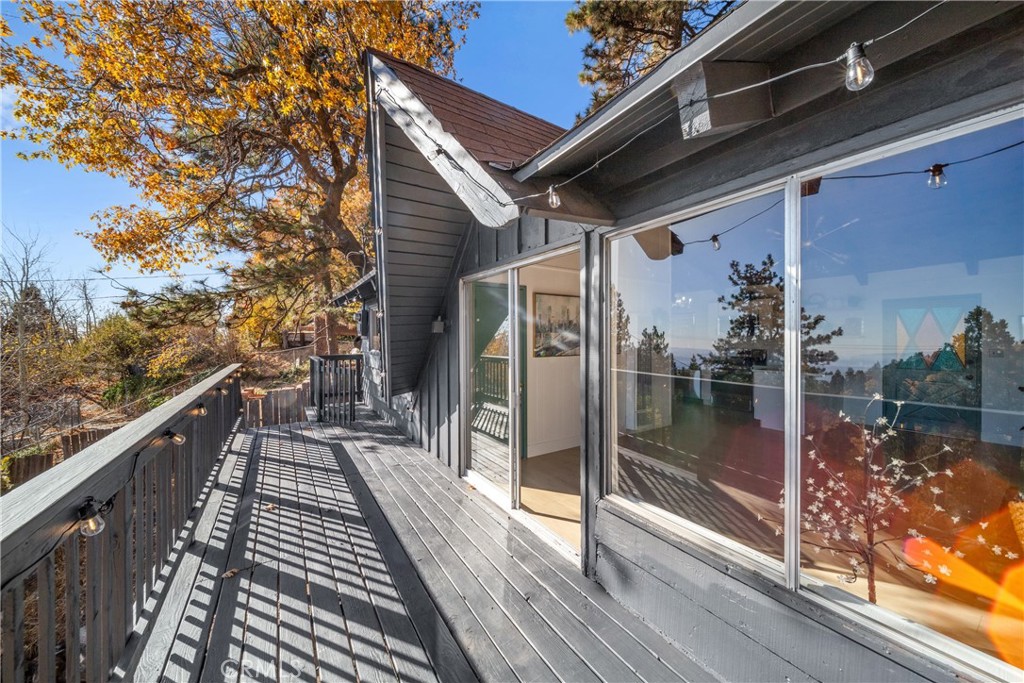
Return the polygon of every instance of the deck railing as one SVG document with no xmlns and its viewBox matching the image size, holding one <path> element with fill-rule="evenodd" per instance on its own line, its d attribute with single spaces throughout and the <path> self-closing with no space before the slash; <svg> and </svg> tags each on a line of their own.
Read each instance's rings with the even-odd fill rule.
<svg viewBox="0 0 1024 683">
<path fill-rule="evenodd" d="M 356 404 L 363 402 L 363 356 L 358 354 L 314 356 L 310 357 L 310 397 L 312 405 L 316 410 L 317 420 L 322 422 L 349 423 L 355 420 Z"/>
<path fill-rule="evenodd" d="M 2 617 L 2 680 L 6 683 L 27 681 L 106 682 L 130 656 L 150 620 L 146 605 L 172 555 L 176 543 L 185 544 L 190 516 L 225 444 L 240 424 L 241 395 L 235 365 L 231 365 L 30 481 L 0 499 L 0 530 Z M 100 510 L 106 526 L 100 533 L 86 537 L 78 531 L 91 510 Z"/>
<path fill-rule="evenodd" d="M 509 362 L 507 357 L 482 355 L 476 363 L 474 376 L 475 388 L 475 402 L 486 402 L 500 404 L 508 404 L 508 382 Z"/>
</svg>

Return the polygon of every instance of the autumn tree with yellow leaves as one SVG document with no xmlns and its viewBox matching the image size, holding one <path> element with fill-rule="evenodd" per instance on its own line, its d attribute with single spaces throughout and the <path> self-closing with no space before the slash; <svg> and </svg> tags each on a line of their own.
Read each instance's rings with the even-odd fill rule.
<svg viewBox="0 0 1024 683">
<path fill-rule="evenodd" d="M 20 5 L 22 19 L 37 35 L 17 44 L 8 26 L 0 24 L 3 35 L 0 79 L 19 93 L 13 112 L 24 125 L 2 135 L 37 145 L 27 158 L 43 158 L 124 179 L 139 192 L 138 204 L 111 207 L 95 215 L 91 241 L 109 261 L 129 262 L 145 270 L 175 269 L 186 263 L 243 254 L 240 264 L 221 266 L 230 278 L 227 287 L 174 288 L 145 303 L 163 321 L 200 321 L 229 308 L 236 321 L 269 309 L 281 314 L 324 302 L 368 267 L 372 256 L 362 155 L 365 113 L 363 50 L 373 47 L 444 74 L 452 73 L 454 55 L 477 8 L 475 3 L 414 0 L 403 2 L 166 0 L 162 2 L 83 0 L 73 4 L 42 0 L 26 0 Z"/>
</svg>

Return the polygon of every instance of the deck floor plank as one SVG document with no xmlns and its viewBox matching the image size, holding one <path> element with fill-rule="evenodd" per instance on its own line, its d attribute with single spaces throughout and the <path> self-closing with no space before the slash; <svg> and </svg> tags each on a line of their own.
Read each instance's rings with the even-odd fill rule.
<svg viewBox="0 0 1024 683">
<path fill-rule="evenodd" d="M 268 430 L 266 456 L 278 472 L 279 493 L 275 503 L 279 526 L 278 597 L 279 619 L 278 623 L 279 653 L 276 681 L 307 681 L 314 682 L 318 679 L 317 664 L 317 651 L 312 622 L 308 575 L 311 563 L 315 572 L 316 566 L 306 556 L 303 533 L 303 519 L 306 515 L 298 496 L 297 483 L 300 470 L 307 470 L 303 444 L 292 439 L 285 428 L 273 427 Z"/>
<path fill-rule="evenodd" d="M 357 681 L 348 627 L 340 603 L 336 577 L 331 557 L 332 553 L 339 552 L 339 548 L 328 543 L 322 517 L 302 515 L 301 530 L 311 610 L 312 631 L 314 636 L 316 662 L 320 677 L 325 681 Z M 296 467 L 296 493 L 300 506 L 304 508 L 323 510 L 330 507 L 329 498 L 324 490 L 323 478 L 319 471 L 314 472 L 312 467 Z M 303 444 L 308 458 L 309 444 Z"/>
<path fill-rule="evenodd" d="M 506 604 L 511 595 L 533 608 L 602 680 L 711 680 L 714 676 L 617 602 L 597 584 L 584 577 L 572 563 L 537 540 L 531 531 L 405 439 L 403 434 L 367 413 L 361 413 L 356 423 L 347 427 L 329 426 L 325 428 L 341 460 L 355 452 L 352 461 L 357 471 L 348 473 L 351 482 L 360 474 L 372 480 L 383 476 L 399 480 L 409 500 L 415 499 L 422 514 L 412 524 L 405 509 L 390 510 L 390 500 L 382 503 L 389 521 L 398 520 L 396 527 L 424 525 L 418 532 L 460 537 L 455 543 L 461 550 L 486 555 L 492 568 L 475 560 L 473 565 L 494 591 L 505 590 Z M 559 676 L 571 681 L 579 677 L 579 671 L 564 668 L 564 659 L 549 659 Z M 377 486 L 383 493 L 388 487 Z"/>
<path fill-rule="evenodd" d="M 509 663 L 519 680 L 546 681 L 558 678 L 546 659 L 522 632 L 521 624 L 529 619 L 530 613 L 525 602 L 505 593 L 506 584 L 499 581 L 497 586 L 488 586 L 490 575 L 477 571 L 477 554 L 470 548 L 452 544 L 456 537 L 447 526 L 440 528 L 418 506 L 414 496 L 400 482 L 391 462 L 385 462 L 386 445 L 375 439 L 367 439 L 365 433 L 350 431 L 346 433 L 360 451 L 358 457 L 386 488 L 401 512 L 413 525 L 430 552 L 466 598 L 470 608 Z"/>
<path fill-rule="evenodd" d="M 392 551 L 384 552 L 365 518 L 327 441 L 304 423 L 263 428 L 249 433 L 242 451 L 228 453 L 221 468 L 201 497 L 193 531 L 193 542 L 183 548 L 153 606 L 153 625 L 144 635 L 126 680 L 197 681 L 285 680 L 302 681 L 400 681 L 477 680 L 453 638 L 430 637 L 431 648 L 424 648 L 422 634 L 448 627 L 419 600 L 410 611 L 393 579 L 395 570 L 409 572 L 408 560 L 395 563 L 394 539 L 385 539 Z M 456 672 L 451 678 L 442 678 L 437 671 Z M 451 661 L 438 661 L 438 652 Z"/>
<path fill-rule="evenodd" d="M 673 648 L 666 650 L 664 639 L 650 628 L 635 629 L 636 617 L 592 581 L 581 575 L 579 570 L 542 545 L 531 541 L 533 534 L 482 496 L 467 495 L 467 484 L 453 477 L 450 472 L 425 458 L 411 460 L 410 466 L 419 474 L 433 481 L 446 498 L 439 505 L 463 511 L 468 517 L 468 524 L 477 527 L 485 538 L 497 538 L 504 528 L 510 539 L 504 550 L 550 590 L 552 595 L 607 648 L 613 651 L 638 678 L 648 681 L 661 681 L 675 679 L 707 678 L 707 672 L 684 653 Z"/>
<path fill-rule="evenodd" d="M 620 662 L 599 661 L 604 653 L 600 642 L 591 637 L 574 648 L 566 634 L 583 631 L 579 623 L 565 609 L 558 609 L 547 590 L 527 573 L 523 567 L 497 544 L 495 538 L 500 536 L 474 533 L 474 521 L 451 506 L 437 503 L 438 490 L 418 472 L 411 472 L 405 467 L 415 462 L 401 456 L 401 450 L 406 444 L 396 444 L 383 433 L 379 443 L 388 447 L 381 449 L 382 459 L 424 515 L 459 553 L 466 565 L 478 576 L 494 576 L 499 580 L 484 582 L 490 593 L 535 649 L 562 681 L 596 681 L 601 679 L 585 659 L 593 660 L 611 680 L 626 680 L 636 674 Z"/>
<path fill-rule="evenodd" d="M 411 559 L 425 586 L 455 638 L 481 680 L 492 681 L 510 681 L 518 679 L 501 649 L 495 644 L 473 610 L 461 587 L 446 573 L 444 564 L 431 553 L 427 543 L 417 532 L 414 524 L 401 514 L 388 514 L 397 504 L 384 484 L 373 476 L 359 477 L 368 495 L 378 502 L 389 525 Z M 335 452 L 347 477 L 354 481 L 360 473 L 352 459 L 352 455 L 341 446 L 341 434 L 329 425 L 317 425 L 334 448 L 343 448 L 343 453 Z M 353 450 L 359 455 L 357 446 L 353 445 Z M 363 470 L 369 469 L 364 460 Z"/>
<path fill-rule="evenodd" d="M 331 498 L 337 505 L 369 595 L 377 615 L 396 672 L 401 680 L 432 681 L 437 680 L 437 676 L 424 650 L 412 620 L 406 612 L 402 598 L 394 583 L 394 578 L 371 531 L 368 526 L 337 462 L 326 445 L 314 442 L 312 431 L 308 427 L 295 429 L 296 438 L 301 437 L 311 472 L 321 467 L 322 476 L 319 480 L 330 489 Z"/>
<path fill-rule="evenodd" d="M 244 670 L 242 678 L 258 681 L 274 681 L 277 677 L 280 649 L 278 625 L 279 615 L 279 563 L 281 559 L 279 530 L 280 522 L 280 510 L 278 504 L 280 489 L 280 468 L 275 450 L 276 441 L 268 430 L 259 430 L 255 460 L 258 471 L 258 495 L 255 501 L 256 531 L 251 540 L 252 554 L 251 573 L 243 584 L 248 590 L 245 633 L 240 661 Z"/>
<path fill-rule="evenodd" d="M 482 657 L 480 649 L 487 640 L 482 637 L 482 629 L 475 620 L 465 621 L 459 614 L 447 621 L 434 597 L 422 580 L 423 576 L 441 576 L 440 568 L 431 560 L 422 544 L 409 553 L 403 546 L 366 483 L 361 477 L 350 478 L 348 473 L 354 471 L 349 463 L 347 471 L 342 467 L 346 481 L 363 518 L 375 537 L 382 557 L 389 567 L 396 568 L 392 575 L 405 607 L 415 627 L 421 642 L 440 680 L 471 683 L 479 678 L 454 636 L 449 623 L 476 635 L 470 640 L 477 645 L 473 651 L 477 656 L 478 664 L 485 672 L 497 673 L 492 680 L 512 680 L 514 674 L 494 646 Z M 332 446 L 321 424 L 310 425 L 312 437 L 309 441 L 334 458 Z M 461 597 L 449 583 L 446 590 L 441 595 L 457 602 Z M 417 571 L 408 571 L 409 564 L 414 564 Z"/>
<path fill-rule="evenodd" d="M 642 681 L 707 680 L 712 676 L 586 578 L 568 559 L 541 543 L 522 524 L 367 411 L 360 411 L 358 423 L 347 426 L 299 423 L 249 431 L 244 448 L 230 447 L 219 470 L 200 498 L 189 545 L 184 546 L 159 591 L 151 618 L 155 627 L 144 636 L 127 679 L 192 682 L 197 680 L 392 681 Z"/>
<path fill-rule="evenodd" d="M 242 572 L 242 568 L 249 567 L 253 564 L 249 542 L 250 536 L 256 532 L 254 508 L 257 500 L 258 482 L 258 471 L 254 463 L 257 440 L 253 432 L 245 457 L 247 466 L 245 470 L 237 512 L 229 533 L 227 560 L 215 575 L 219 586 L 217 599 L 212 603 L 212 624 L 199 679 L 203 681 L 214 680 L 237 680 L 241 659 L 241 646 L 245 631 L 248 588 L 242 584 L 247 582 L 249 570 Z M 225 578 L 223 573 L 236 569 L 240 571 L 234 577 Z"/>
</svg>

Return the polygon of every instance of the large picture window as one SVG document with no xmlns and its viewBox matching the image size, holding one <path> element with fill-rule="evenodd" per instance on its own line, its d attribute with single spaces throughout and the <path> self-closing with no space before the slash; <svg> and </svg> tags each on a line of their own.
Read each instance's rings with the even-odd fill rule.
<svg viewBox="0 0 1024 683">
<path fill-rule="evenodd" d="M 781 191 L 760 195 L 686 220 L 612 238 L 608 243 L 612 492 L 705 530 L 729 548 L 740 546 L 780 566 L 798 587 L 894 624 L 888 613 L 904 617 L 1005 662 L 1024 668 L 1024 231 L 1024 123 L 1018 118 L 823 175 L 795 178 L 789 208 Z M 790 338 L 801 342 L 786 347 L 786 282 L 799 284 L 800 311 L 789 311 Z M 800 244 L 789 243 L 793 269 L 785 278 L 786 236 Z M 800 475 L 784 487 L 787 461 Z"/>
<path fill-rule="evenodd" d="M 775 515 L 783 479 L 783 256 L 783 194 L 777 191 L 668 226 L 659 226 L 612 241 L 610 249 L 612 318 L 612 364 L 615 441 L 615 491 L 663 510 L 780 560 L 783 539 L 762 520 Z"/>
<path fill-rule="evenodd" d="M 1024 148 L 1018 147 L 944 168 L 947 186 L 930 188 L 927 175 L 891 175 L 986 154 L 1022 140 L 1020 120 L 824 176 L 817 191 L 801 200 L 802 298 L 807 317 L 833 336 L 825 359 L 816 348 L 803 347 L 804 432 L 802 442 L 802 511 L 801 565 L 805 576 L 896 612 L 990 654 L 1024 664 L 1024 627 L 1020 589 L 1024 584 L 1024 503 L 1021 498 L 1024 413 Z"/>
</svg>

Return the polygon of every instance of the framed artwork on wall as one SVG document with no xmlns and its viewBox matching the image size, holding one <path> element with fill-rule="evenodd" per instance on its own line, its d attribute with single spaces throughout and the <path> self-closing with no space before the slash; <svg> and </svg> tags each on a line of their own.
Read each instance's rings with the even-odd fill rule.
<svg viewBox="0 0 1024 683">
<path fill-rule="evenodd" d="M 578 356 L 580 352 L 580 296 L 534 293 L 534 334 L 533 353 L 534 357 Z"/>
</svg>

